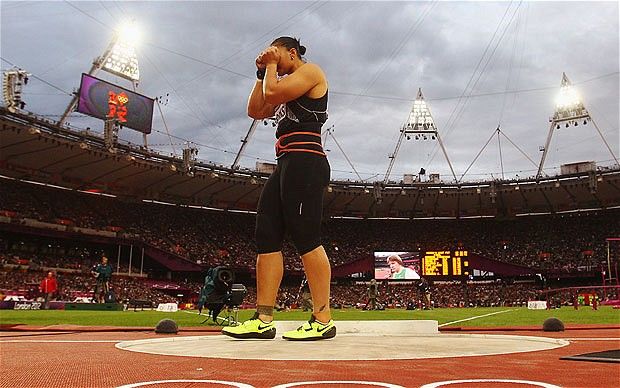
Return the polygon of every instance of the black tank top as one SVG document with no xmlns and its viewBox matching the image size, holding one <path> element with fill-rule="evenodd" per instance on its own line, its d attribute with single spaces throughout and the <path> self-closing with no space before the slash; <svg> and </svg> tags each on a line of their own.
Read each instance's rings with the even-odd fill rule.
<svg viewBox="0 0 620 388">
<path fill-rule="evenodd" d="M 292 101 L 279 105 L 276 110 L 275 117 L 278 123 L 276 134 L 277 138 L 293 132 L 314 132 L 320 134 L 322 126 L 326 121 L 328 116 L 327 112 L 328 92 L 326 91 L 324 95 L 317 99 L 310 98 L 304 95 Z"/>
</svg>

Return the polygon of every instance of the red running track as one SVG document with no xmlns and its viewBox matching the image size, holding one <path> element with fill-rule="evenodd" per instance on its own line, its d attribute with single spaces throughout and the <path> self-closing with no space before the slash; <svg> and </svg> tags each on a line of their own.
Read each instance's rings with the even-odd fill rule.
<svg viewBox="0 0 620 388">
<path fill-rule="evenodd" d="M 502 355 L 416 360 L 370 361 L 271 361 L 215 359 L 151 355 L 120 350 L 114 347 L 115 341 L 163 337 L 150 332 L 0 332 L 0 387 L 12 388 L 77 387 L 115 387 L 135 383 L 168 380 L 216 380 L 241 383 L 260 388 L 295 382 L 342 381 L 380 382 L 405 387 L 419 387 L 426 384 L 452 380 L 485 379 L 510 380 L 524 380 L 561 386 L 587 388 L 620 386 L 620 364 L 559 360 L 560 357 L 620 348 L 620 326 L 612 329 L 569 330 L 561 333 L 549 333 L 526 331 L 492 332 L 488 334 L 531 335 L 569 339 L 570 345 L 552 350 Z M 503 382 L 473 382 L 457 384 L 443 385 L 454 388 L 488 388 L 507 387 L 524 388 L 538 385 Z M 150 388 L 180 388 L 229 387 L 236 386 L 217 383 L 182 382 L 143 385 Z M 299 387 L 367 387 L 374 385 L 334 383 L 315 385 L 295 385 Z M 193 332 L 180 335 L 205 335 Z M 270 342 L 264 341 L 266 353 Z"/>
</svg>

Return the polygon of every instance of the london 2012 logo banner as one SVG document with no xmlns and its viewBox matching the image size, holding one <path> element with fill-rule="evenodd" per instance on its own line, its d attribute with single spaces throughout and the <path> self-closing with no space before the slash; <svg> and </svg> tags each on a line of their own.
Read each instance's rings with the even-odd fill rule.
<svg viewBox="0 0 620 388">
<path fill-rule="evenodd" d="M 151 132 L 154 100 L 145 96 L 131 91 L 97 78 L 84 73 L 82 75 L 77 111 L 103 120 L 115 120 L 123 126 L 148 134 Z"/>
</svg>

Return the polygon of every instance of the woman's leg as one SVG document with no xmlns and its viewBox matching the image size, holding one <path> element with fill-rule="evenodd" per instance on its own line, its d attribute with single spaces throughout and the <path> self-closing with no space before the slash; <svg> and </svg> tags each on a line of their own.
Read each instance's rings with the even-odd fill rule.
<svg viewBox="0 0 620 388">
<path fill-rule="evenodd" d="M 301 256 L 311 293 L 313 302 L 313 314 L 318 321 L 325 323 L 329 322 L 331 318 L 330 303 L 329 305 L 330 293 L 331 269 L 328 257 L 322 245 Z"/>
<path fill-rule="evenodd" d="M 269 253 L 258 254 L 256 269 L 257 289 L 257 310 L 260 319 L 264 322 L 271 322 L 273 319 L 273 310 L 276 301 L 277 295 L 284 270 L 283 263 L 283 256 L 281 251 Z"/>
</svg>

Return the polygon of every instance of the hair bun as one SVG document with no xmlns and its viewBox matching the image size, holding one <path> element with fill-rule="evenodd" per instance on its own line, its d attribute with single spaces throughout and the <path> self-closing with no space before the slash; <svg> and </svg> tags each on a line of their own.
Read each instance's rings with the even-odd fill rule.
<svg viewBox="0 0 620 388">
<path fill-rule="evenodd" d="M 306 52 L 306 47 L 302 45 L 303 46 L 299 46 L 299 53 L 300 55 L 304 55 Z"/>
</svg>

